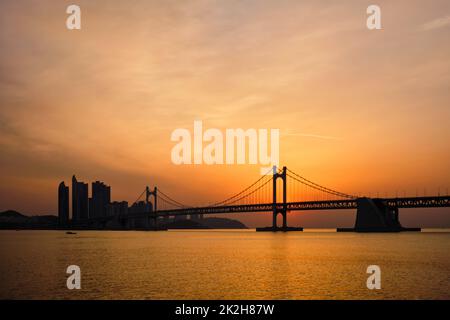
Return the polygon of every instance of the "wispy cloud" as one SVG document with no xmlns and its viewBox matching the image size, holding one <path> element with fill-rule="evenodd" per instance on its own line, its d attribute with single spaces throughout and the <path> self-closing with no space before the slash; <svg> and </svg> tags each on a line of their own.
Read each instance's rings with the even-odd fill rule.
<svg viewBox="0 0 450 320">
<path fill-rule="evenodd" d="M 226 178 L 230 188 L 244 178 L 251 182 L 253 173 L 240 167 L 216 166 L 199 169 L 188 166 L 174 167 L 170 160 L 171 147 L 170 134 L 176 128 L 191 129 L 194 119 L 204 120 L 204 128 L 280 128 L 283 134 L 286 165 L 302 161 L 306 167 L 326 163 L 337 168 L 377 168 L 373 171 L 393 169 L 391 160 L 374 151 L 387 139 L 392 142 L 382 146 L 386 153 L 415 159 L 418 148 L 406 149 L 404 141 L 410 141 L 440 155 L 421 162 L 423 169 L 436 168 L 436 181 L 448 181 L 450 172 L 446 168 L 450 154 L 447 148 L 450 132 L 446 122 L 449 112 L 448 82 L 450 66 L 448 49 L 450 2 L 445 0 L 426 2 L 418 0 L 399 0 L 392 5 L 386 23 L 390 32 L 366 32 L 365 9 L 360 0 L 352 0 L 336 3 L 310 0 L 220 1 L 193 0 L 188 3 L 177 1 L 134 0 L 132 5 L 114 0 L 105 8 L 100 1 L 82 1 L 83 30 L 71 32 L 65 28 L 65 5 L 51 0 L 29 1 L 1 0 L 0 5 L 0 21 L 9 26 L 0 32 L 0 166 L 0 177 L 5 187 L 0 189 L 0 210 L 10 208 L 47 212 L 55 209 L 54 186 L 75 172 L 83 179 L 100 178 L 115 186 L 114 198 L 136 200 L 133 188 L 148 183 L 156 184 L 196 179 L 193 188 L 203 190 L 203 181 L 198 176 L 212 174 Z M 47 194 L 37 194 L 42 188 L 24 182 L 24 175 L 42 179 Z M 209 189 L 196 194 L 198 199 L 209 194 L 216 196 L 223 191 Z M 409 164 L 412 173 L 418 172 L 417 161 Z M 380 50 L 374 50 L 374 40 L 380 41 Z M 345 152 L 349 157 L 342 157 L 335 150 Z M 403 33 L 415 25 L 414 33 Z M 224 185 L 218 178 L 211 182 Z M 360 184 L 359 174 L 353 183 Z"/>
<path fill-rule="evenodd" d="M 447 15 L 447 16 L 435 19 L 426 23 L 421 26 L 421 29 L 424 31 L 428 31 L 445 27 L 446 26 L 450 25 L 450 15 Z"/>
</svg>

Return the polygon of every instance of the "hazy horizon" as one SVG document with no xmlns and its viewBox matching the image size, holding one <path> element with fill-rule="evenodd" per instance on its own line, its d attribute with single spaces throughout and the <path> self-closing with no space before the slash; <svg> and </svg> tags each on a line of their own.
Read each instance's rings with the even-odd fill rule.
<svg viewBox="0 0 450 320">
<path fill-rule="evenodd" d="M 84 0 L 76 1 L 82 11 L 82 30 L 70 31 L 65 28 L 67 1 L 48 1 L 29 2 L 7 0 L 0 3 L 0 146 L 2 153 L 0 160 L 0 211 L 11 209 L 30 214 L 57 213 L 57 185 L 64 180 L 69 187 L 72 174 L 85 183 L 100 180 L 112 186 L 112 200 L 133 202 L 146 185 L 160 187 L 181 201 L 196 205 L 223 199 L 241 190 L 257 179 L 261 165 L 174 165 L 171 161 L 171 132 L 178 128 L 192 129 L 194 120 L 202 120 L 206 128 L 280 128 L 280 163 L 316 182 L 350 194 L 390 196 L 446 194 L 450 188 L 450 125 L 450 41 L 450 1 L 376 1 L 382 11 L 382 30 L 369 31 L 366 26 L 366 8 L 372 1 L 351 1 L 323 4 L 316 1 L 191 1 L 187 3 L 172 1 L 95 2 Z M 289 213 L 289 223 L 295 225 L 341 225 L 353 220 L 354 212 L 342 213 Z M 419 211 L 400 209 L 400 216 L 405 225 L 424 220 L 450 227 L 448 208 Z M 269 224 L 271 214 L 236 217 L 250 226 Z"/>
</svg>

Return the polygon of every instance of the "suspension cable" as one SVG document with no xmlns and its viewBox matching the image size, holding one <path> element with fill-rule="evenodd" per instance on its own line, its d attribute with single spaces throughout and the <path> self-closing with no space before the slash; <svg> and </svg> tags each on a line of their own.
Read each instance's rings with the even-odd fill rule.
<svg viewBox="0 0 450 320">
<path fill-rule="evenodd" d="M 166 194 L 160 189 L 158 189 L 158 193 L 161 194 L 166 197 L 166 198 L 174 203 L 175 203 L 182 207 L 193 207 L 179 202 L 175 200 Z"/>
<path fill-rule="evenodd" d="M 164 203 L 175 207 L 178 208 L 182 209 L 186 207 L 183 207 L 173 203 L 173 202 L 168 201 L 166 198 L 161 197 L 157 200 L 159 200 Z"/>
<path fill-rule="evenodd" d="M 136 200 L 137 201 L 134 201 L 132 205 L 136 204 L 144 194 L 146 191 L 146 189 L 144 189 L 144 190 Z"/>
<path fill-rule="evenodd" d="M 347 194 L 325 187 L 305 178 L 292 171 L 288 169 L 289 172 L 296 176 L 288 175 L 288 176 L 297 181 L 301 183 L 309 186 L 317 190 L 331 194 L 347 198 L 356 198 L 355 196 Z M 297 179 L 296 177 L 297 177 L 301 179 L 302 180 Z"/>
<path fill-rule="evenodd" d="M 231 202 L 228 202 L 224 205 L 228 205 L 233 204 L 253 194 L 262 188 L 267 184 L 272 181 L 272 178 L 266 181 L 266 182 L 256 189 L 249 193 L 244 195 L 241 197 Z"/>
<path fill-rule="evenodd" d="M 217 206 L 228 202 L 228 201 L 233 199 L 239 196 L 251 188 L 263 179 L 267 177 L 267 175 L 271 170 L 272 172 L 272 167 L 271 169 L 267 171 L 264 175 L 255 182 L 240 192 L 222 201 L 211 204 L 211 206 Z"/>
<path fill-rule="evenodd" d="M 324 188 L 321 188 L 312 184 L 302 181 L 291 175 L 287 175 L 287 176 L 296 181 L 317 191 L 320 191 L 325 193 L 330 194 L 337 196 L 348 198 L 352 197 L 351 196 L 337 192 L 325 190 Z"/>
</svg>

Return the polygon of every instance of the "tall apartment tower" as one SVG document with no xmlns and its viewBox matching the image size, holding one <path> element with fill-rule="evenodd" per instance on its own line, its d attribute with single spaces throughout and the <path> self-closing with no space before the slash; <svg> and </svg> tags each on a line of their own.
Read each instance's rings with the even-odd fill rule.
<svg viewBox="0 0 450 320">
<path fill-rule="evenodd" d="M 88 190 L 88 184 L 82 182 L 78 182 L 74 174 L 72 178 L 72 220 L 77 221 L 87 219 L 89 216 L 88 211 L 89 213 Z"/>
<path fill-rule="evenodd" d="M 91 205 L 90 206 L 90 214 L 89 212 L 90 217 L 101 217 L 107 215 L 107 208 L 111 201 L 111 190 L 110 186 L 105 185 L 103 182 L 97 181 L 92 183 L 92 197 L 90 200 Z"/>
<path fill-rule="evenodd" d="M 69 187 L 65 185 L 64 181 L 59 184 L 58 191 L 58 221 L 60 226 L 65 226 L 68 224 L 69 220 Z"/>
</svg>

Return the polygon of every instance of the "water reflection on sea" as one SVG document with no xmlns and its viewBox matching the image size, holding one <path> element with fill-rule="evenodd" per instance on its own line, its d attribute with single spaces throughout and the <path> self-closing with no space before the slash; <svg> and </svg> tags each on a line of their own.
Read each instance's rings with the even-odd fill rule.
<svg viewBox="0 0 450 320">
<path fill-rule="evenodd" d="M 435 232 L 379 234 L 337 233 L 332 230 L 305 230 L 308 232 L 262 233 L 251 230 L 180 230 L 167 232 L 103 231 L 79 231 L 75 234 L 67 234 L 63 231 L 0 231 L 0 299 L 7 299 L 450 299 L 450 234 L 444 230 L 426 230 Z M 367 276 L 366 267 L 374 264 L 380 266 L 382 274 L 382 290 L 368 290 L 366 286 Z M 81 290 L 67 290 L 66 285 L 66 267 L 73 264 L 81 267 Z"/>
</svg>

